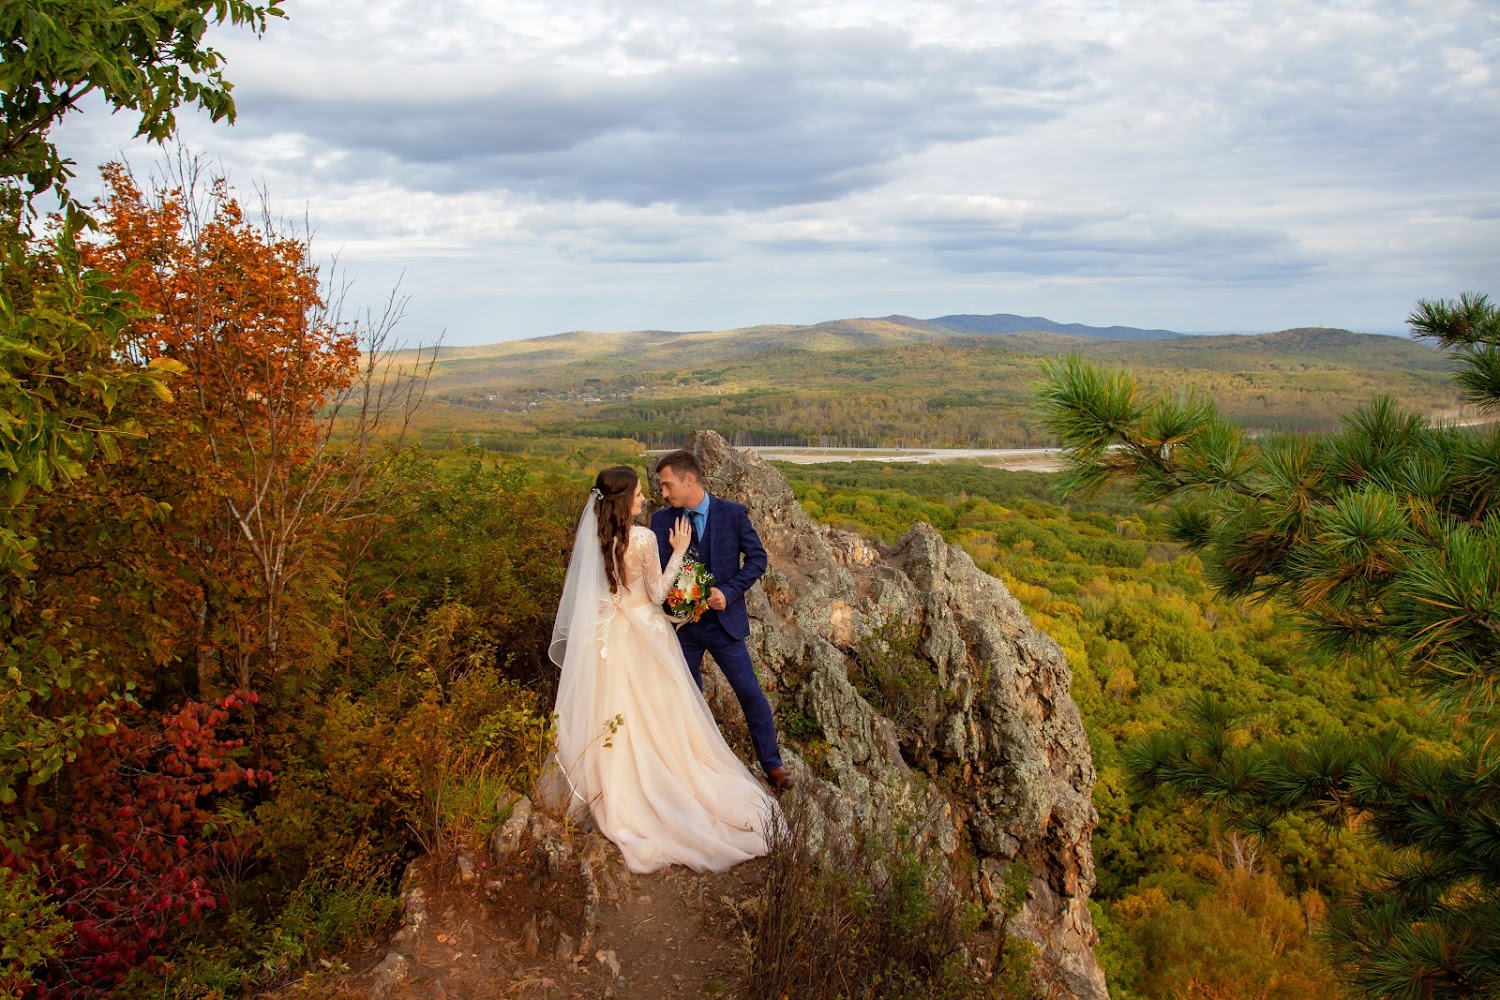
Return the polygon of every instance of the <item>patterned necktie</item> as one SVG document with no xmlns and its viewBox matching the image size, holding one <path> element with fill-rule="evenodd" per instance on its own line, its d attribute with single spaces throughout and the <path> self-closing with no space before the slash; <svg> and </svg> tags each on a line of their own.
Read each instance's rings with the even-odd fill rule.
<svg viewBox="0 0 1500 1000">
<path fill-rule="evenodd" d="M 698 523 L 700 515 L 694 510 L 689 509 L 685 511 L 688 517 L 691 531 L 691 538 L 686 557 L 694 561 L 700 561 L 699 554 L 699 545 L 700 535 Z"/>
</svg>

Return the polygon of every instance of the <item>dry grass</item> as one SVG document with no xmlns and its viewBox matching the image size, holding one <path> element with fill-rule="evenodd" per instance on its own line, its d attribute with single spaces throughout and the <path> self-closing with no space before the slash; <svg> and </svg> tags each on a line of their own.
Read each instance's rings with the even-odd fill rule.
<svg viewBox="0 0 1500 1000">
<path fill-rule="evenodd" d="M 982 917 L 932 879 L 914 854 L 882 845 L 863 835 L 836 839 L 816 849 L 807 838 L 817 804 L 807 796 L 790 795 L 783 800 L 784 821 L 772 839 L 767 878 L 747 932 L 747 955 L 738 994 L 749 1000 L 863 1000 L 867 998 L 959 998 L 1000 996 L 993 984 L 977 972 L 967 957 Z"/>
</svg>

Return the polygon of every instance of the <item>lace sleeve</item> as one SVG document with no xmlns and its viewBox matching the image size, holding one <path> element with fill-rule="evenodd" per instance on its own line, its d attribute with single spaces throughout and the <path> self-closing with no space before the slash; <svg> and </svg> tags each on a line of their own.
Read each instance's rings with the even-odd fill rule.
<svg viewBox="0 0 1500 1000">
<path fill-rule="evenodd" d="M 661 568 L 655 534 L 644 529 L 638 536 L 638 559 L 642 574 L 641 578 L 651 603 L 660 604 L 665 601 L 667 593 L 681 566 L 682 556 L 675 552 L 665 568 Z"/>
</svg>

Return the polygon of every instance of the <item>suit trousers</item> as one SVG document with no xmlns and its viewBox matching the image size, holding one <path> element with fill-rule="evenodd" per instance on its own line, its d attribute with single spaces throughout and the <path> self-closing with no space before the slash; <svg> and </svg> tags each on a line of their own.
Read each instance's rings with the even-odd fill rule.
<svg viewBox="0 0 1500 1000">
<path fill-rule="evenodd" d="M 701 690 L 703 686 L 701 667 L 704 651 L 710 653 L 735 692 L 747 722 L 755 752 L 764 771 L 768 774 L 782 765 L 772 711 L 761 687 L 744 641 L 729 634 L 717 620 L 717 615 L 710 614 L 697 622 L 682 625 L 676 632 L 693 679 Z"/>
</svg>

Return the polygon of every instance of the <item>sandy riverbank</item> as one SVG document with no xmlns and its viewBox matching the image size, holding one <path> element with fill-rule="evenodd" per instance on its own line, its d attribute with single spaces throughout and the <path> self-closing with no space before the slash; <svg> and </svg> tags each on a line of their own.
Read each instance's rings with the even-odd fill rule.
<svg viewBox="0 0 1500 1000">
<path fill-rule="evenodd" d="M 993 468 L 1046 472 L 1060 471 L 1064 465 L 1057 449 L 886 449 L 864 448 L 764 447 L 749 447 L 741 450 L 752 452 L 769 461 L 782 461 L 797 464 L 864 461 L 887 462 L 907 462 L 926 464 L 960 461 L 969 461 Z"/>
</svg>

